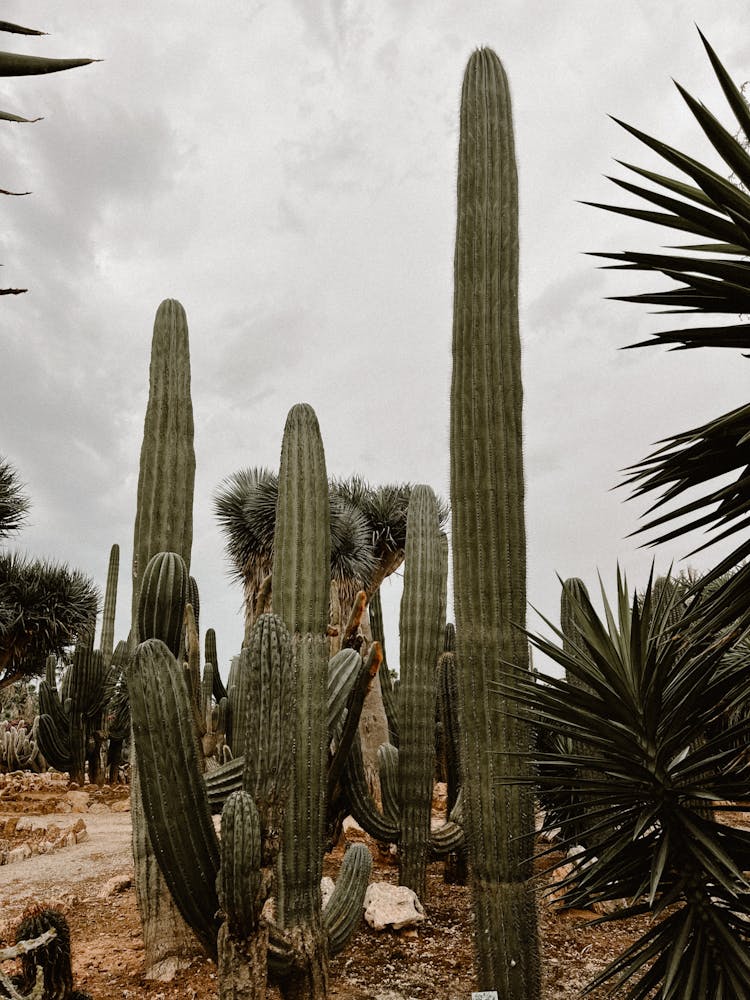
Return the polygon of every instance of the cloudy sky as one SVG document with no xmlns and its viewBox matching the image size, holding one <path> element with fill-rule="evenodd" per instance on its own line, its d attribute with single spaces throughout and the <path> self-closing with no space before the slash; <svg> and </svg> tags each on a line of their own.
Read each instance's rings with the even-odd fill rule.
<svg viewBox="0 0 750 1000">
<path fill-rule="evenodd" d="M 453 248 L 459 93 L 466 60 L 477 45 L 493 46 L 506 67 L 512 88 L 519 173 L 529 600 L 546 615 L 557 617 L 560 576 L 580 576 L 593 588 L 598 570 L 611 588 L 617 561 L 642 585 L 653 555 L 628 538 L 645 507 L 616 487 L 624 467 L 644 456 L 655 441 L 747 401 L 746 367 L 737 354 L 617 350 L 665 323 L 637 306 L 607 301 L 606 296 L 644 289 L 627 276 L 601 271 L 585 251 L 659 248 L 673 235 L 581 205 L 580 200 L 623 202 L 605 174 L 624 173 L 615 158 L 662 170 L 660 163 L 607 117 L 613 114 L 702 159 L 708 146 L 670 79 L 674 77 L 730 124 L 727 110 L 694 26 L 698 23 L 738 82 L 750 78 L 746 3 L 549 0 L 277 0 L 151 3 L 144 0 L 39 0 L 33 5 L 7 0 L 2 18 L 49 31 L 45 39 L 0 35 L 1 47 L 42 55 L 99 57 L 104 61 L 66 74 L 0 81 L 0 108 L 44 121 L 24 126 L 0 123 L 0 187 L 34 194 L 0 200 L 1 285 L 29 287 L 27 295 L 0 297 L 0 453 L 15 464 L 34 501 L 20 547 L 79 566 L 103 585 L 110 545 L 121 544 L 118 638 L 127 634 L 135 498 L 154 312 L 163 298 L 179 298 L 189 315 L 197 466 L 192 570 L 201 588 L 202 624 L 216 627 L 222 671 L 241 643 L 240 590 L 230 579 L 211 499 L 223 478 L 246 465 L 277 465 L 286 411 L 298 400 L 313 404 L 321 425 L 331 474 L 359 473 L 375 483 L 409 479 L 447 494 Z M 683 557 L 693 546 L 684 540 L 657 551 L 657 569 Z M 383 596 L 394 629 L 398 583 Z M 689 561 L 707 569 L 712 551 Z"/>
</svg>

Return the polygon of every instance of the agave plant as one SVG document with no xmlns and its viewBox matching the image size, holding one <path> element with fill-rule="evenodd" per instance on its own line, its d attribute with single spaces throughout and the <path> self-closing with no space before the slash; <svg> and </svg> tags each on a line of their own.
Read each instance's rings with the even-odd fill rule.
<svg viewBox="0 0 750 1000">
<path fill-rule="evenodd" d="M 51 58 L 4 51 L 0 51 L 0 77 L 14 77 L 52 73 L 87 65 L 97 60 L 86 58 Z M 26 36 L 43 36 L 45 32 L 29 28 L 6 21 L 0 21 L 0 32 Z M 38 118 L 28 118 L 0 109 L 0 121 L 15 123 L 31 123 L 41 120 Z M 0 287 L 0 295 L 15 295 L 24 293 L 27 289 Z M 18 192 L 0 189 L 0 195 L 21 196 L 31 193 L 27 191 Z"/>
<path fill-rule="evenodd" d="M 729 179 L 690 156 L 621 121 L 620 125 L 684 175 L 680 180 L 626 163 L 621 165 L 652 186 L 611 178 L 620 188 L 651 204 L 649 208 L 600 205 L 595 206 L 698 237 L 701 242 L 673 247 L 670 253 L 625 252 L 595 254 L 618 263 L 609 266 L 664 275 L 677 285 L 664 290 L 617 297 L 622 300 L 664 307 L 668 313 L 714 314 L 721 319 L 717 326 L 689 325 L 653 333 L 651 339 L 631 346 L 667 345 L 674 349 L 691 349 L 706 346 L 749 350 L 750 324 L 742 319 L 750 313 L 750 174 L 750 108 L 707 40 L 700 35 L 739 130 L 736 137 L 703 105 L 678 84 L 678 89 L 714 150 L 726 165 Z M 750 555 L 750 402 L 688 431 L 680 432 L 661 442 L 657 450 L 629 469 L 626 482 L 634 487 L 634 495 L 659 493 L 640 531 L 657 530 L 651 544 L 658 544 L 700 527 L 714 534 L 701 548 L 738 533 L 741 538 L 732 552 L 715 566 L 709 578 L 718 578 Z M 739 619 L 743 625 L 750 622 L 750 604 L 747 599 L 750 565 L 746 565 L 703 604 L 708 630 Z M 739 321 L 726 320 L 733 313 Z"/>
<path fill-rule="evenodd" d="M 538 782 L 566 792 L 577 807 L 580 824 L 595 835 L 577 856 L 574 872 L 555 887 L 565 889 L 565 904 L 582 908 L 609 901 L 619 905 L 598 921 L 616 920 L 648 912 L 655 918 L 647 931 L 587 986 L 586 993 L 612 980 L 628 1000 L 709 1000 L 750 996 L 750 887 L 743 873 L 750 869 L 750 833 L 718 822 L 715 809 L 730 810 L 750 793 L 750 765 L 746 748 L 750 734 L 750 721 L 743 717 L 735 725 L 716 727 L 716 721 L 750 694 L 750 672 L 726 653 L 734 638 L 729 633 L 715 641 L 696 644 L 682 589 L 649 582 L 643 594 L 632 594 L 618 570 L 616 603 L 613 609 L 601 588 L 605 614 L 600 618 L 584 589 L 571 596 L 579 635 L 573 640 L 547 620 L 560 643 L 529 633 L 533 645 L 565 670 L 565 679 L 547 674 L 521 675 L 502 692 L 517 701 L 521 714 L 533 713 L 539 731 L 553 735 L 563 731 L 571 738 L 573 751 L 566 761 L 554 752 L 532 751 Z"/>
</svg>

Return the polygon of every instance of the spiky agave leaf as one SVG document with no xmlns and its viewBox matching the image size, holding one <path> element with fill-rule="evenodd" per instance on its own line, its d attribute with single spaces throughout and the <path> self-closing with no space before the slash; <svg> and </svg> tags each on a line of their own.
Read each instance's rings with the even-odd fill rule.
<svg viewBox="0 0 750 1000">
<path fill-rule="evenodd" d="M 559 642 L 528 633 L 532 644 L 585 686 L 551 675 L 521 676 L 501 693 L 516 700 L 520 713 L 532 713 L 541 733 L 570 735 L 577 749 L 567 760 L 551 752 L 532 750 L 538 783 L 564 789 L 577 804 L 586 828 L 597 831 L 596 845 L 579 854 L 575 873 L 564 882 L 567 905 L 590 906 L 597 902 L 627 900 L 628 904 L 599 920 L 615 920 L 646 911 L 661 919 L 589 985 L 587 991 L 614 979 L 629 1000 L 688 997 L 693 1000 L 750 995 L 750 888 L 743 873 L 750 868 L 750 833 L 719 824 L 712 815 L 719 802 L 738 802 L 750 795 L 750 767 L 745 749 L 750 733 L 749 720 L 719 730 L 714 725 L 729 704 L 746 703 L 750 692 L 750 673 L 726 655 L 729 641 L 695 644 L 681 589 L 649 583 L 642 595 L 632 595 L 618 570 L 616 606 L 612 607 L 602 589 L 604 613 L 600 618 L 585 592 L 574 595 L 578 639 L 573 642 L 548 621 Z M 721 982 L 724 992 L 713 992 Z"/>
<path fill-rule="evenodd" d="M 701 103 L 677 85 L 692 114 L 734 179 L 730 180 L 673 147 L 619 121 L 624 128 L 688 178 L 677 179 L 627 164 L 622 165 L 651 186 L 612 178 L 619 187 L 649 203 L 649 209 L 604 205 L 597 207 L 698 236 L 702 242 L 674 248 L 674 253 L 658 254 L 638 252 L 596 254 L 617 263 L 613 267 L 664 275 L 677 284 L 667 290 L 617 297 L 621 300 L 665 307 L 666 313 L 715 314 L 722 319 L 716 326 L 686 326 L 653 333 L 651 339 L 631 346 L 662 344 L 678 350 L 708 346 L 750 349 L 750 323 L 726 323 L 725 314 L 750 314 L 750 154 L 750 107 L 705 37 L 700 36 L 739 129 L 739 140 Z M 750 556 L 750 404 L 746 404 L 704 424 L 661 441 L 655 451 L 627 470 L 627 481 L 636 496 L 657 492 L 658 496 L 639 532 L 657 531 L 650 544 L 659 544 L 699 527 L 712 534 L 706 545 L 738 533 L 742 539 L 731 554 L 721 561 L 711 574 L 715 579 Z M 723 586 L 706 605 L 706 612 L 726 626 L 736 618 L 750 623 L 750 607 L 745 597 L 750 581 L 750 566 Z M 683 498 L 694 487 L 702 493 L 686 502 Z"/>
<path fill-rule="evenodd" d="M 4 538 L 16 531 L 21 527 L 30 505 L 29 500 L 14 468 L 7 460 L 0 458 L 0 538 Z"/>
<path fill-rule="evenodd" d="M 61 655 L 68 646 L 93 633 L 99 601 L 98 591 L 92 580 L 79 570 L 44 560 L 32 560 L 18 553 L 0 553 L 0 608 L 5 609 L 0 624 L 0 688 L 23 676 L 32 676 L 44 672 L 46 657 L 51 654 Z"/>
</svg>

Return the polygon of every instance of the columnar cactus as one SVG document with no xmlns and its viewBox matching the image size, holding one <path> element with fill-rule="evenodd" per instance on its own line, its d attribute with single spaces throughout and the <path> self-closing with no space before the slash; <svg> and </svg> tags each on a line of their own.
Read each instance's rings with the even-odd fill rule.
<svg viewBox="0 0 750 1000">
<path fill-rule="evenodd" d="M 132 613 L 135 620 L 143 574 L 151 557 L 159 552 L 173 551 L 181 555 L 189 570 L 192 544 L 193 502 L 195 469 L 193 412 L 190 391 L 190 360 L 187 319 L 182 304 L 168 298 L 159 305 L 154 321 L 149 378 L 149 393 L 141 452 L 134 535 L 132 575 L 133 579 Z"/>
<path fill-rule="evenodd" d="M 323 925 L 320 888 L 324 839 L 327 754 L 328 613 L 330 582 L 330 515 L 325 458 L 317 419 L 310 405 L 300 404 L 290 409 L 283 436 L 279 481 L 273 563 L 273 607 L 292 633 L 297 673 L 296 712 L 292 784 L 285 817 L 277 909 L 278 921 L 287 929 L 301 959 L 285 982 L 286 1000 L 325 998 L 328 985 L 328 944 Z"/>
<path fill-rule="evenodd" d="M 111 548 L 109 560 L 103 610 L 101 635 L 99 647 L 101 651 L 105 666 L 109 666 L 113 658 L 114 644 L 117 589 L 119 572 L 119 545 L 115 543 Z"/>
<path fill-rule="evenodd" d="M 134 645 L 149 634 L 138 635 L 137 613 L 143 577 L 150 559 L 159 552 L 172 552 L 182 557 L 189 572 L 191 558 L 195 461 L 193 440 L 194 432 L 190 384 L 190 359 L 187 322 L 184 309 L 179 302 L 167 298 L 157 309 L 153 329 L 149 375 L 149 392 L 141 451 L 134 532 L 132 572 L 131 640 Z M 152 852 L 140 803 L 136 757 L 131 754 L 131 805 L 136 892 L 144 935 L 146 974 L 150 979 L 167 976 L 194 951 L 192 936 L 179 918 Z"/>
<path fill-rule="evenodd" d="M 90 643 L 77 645 L 71 665 L 64 674 L 59 693 L 54 678 L 54 657 L 50 658 L 46 678 L 41 681 L 39 691 L 40 711 L 37 734 L 39 748 L 50 765 L 59 770 L 69 772 L 72 781 L 84 785 L 87 764 L 90 783 L 103 782 L 105 774 L 100 769 L 100 748 L 104 736 L 106 711 L 114 692 L 118 674 L 117 666 L 105 666 L 101 651 L 95 651 Z"/>
<path fill-rule="evenodd" d="M 21 770 L 28 770 L 38 772 L 44 768 L 45 762 L 38 745 L 37 737 L 38 727 L 38 717 L 30 728 L 24 721 L 16 722 L 0 721 L 0 773 Z"/>
<path fill-rule="evenodd" d="M 493 683 L 528 669 L 528 649 L 523 630 L 526 605 L 521 353 L 518 323 L 518 231 L 517 180 L 509 90 L 505 72 L 495 52 L 480 48 L 469 60 L 463 83 L 458 168 L 458 209 L 454 272 L 453 367 L 451 397 L 451 504 L 460 715 L 464 770 L 463 812 L 471 863 L 480 989 L 496 992 L 507 1000 L 532 1000 L 540 995 L 540 975 L 536 905 L 530 878 L 534 825 L 532 792 L 513 783 L 513 778 L 528 776 L 523 756 L 530 744 L 529 727 L 493 689 Z"/>
<path fill-rule="evenodd" d="M 346 789 L 352 813 L 365 830 L 378 840 L 399 843 L 400 881 L 411 888 L 424 900 L 426 892 L 426 864 L 430 854 L 442 854 L 457 848 L 462 841 L 462 830 L 453 820 L 433 835 L 430 824 L 435 764 L 436 669 L 443 639 L 443 622 L 447 576 L 447 551 L 439 530 L 437 503 L 433 492 L 428 486 L 415 486 L 412 491 L 408 509 L 405 554 L 404 589 L 400 612 L 401 670 L 398 729 L 399 749 L 385 743 L 378 752 L 383 811 L 378 811 L 368 792 L 358 747 L 354 746 L 346 766 Z"/>
<path fill-rule="evenodd" d="M 289 623 L 296 628 L 290 639 L 280 617 L 262 616 L 256 623 L 248 645 L 250 682 L 244 696 L 251 719 L 246 728 L 245 754 L 232 763 L 232 779 L 241 772 L 242 788 L 225 798 L 221 847 L 212 828 L 207 783 L 202 776 L 197 724 L 187 672 L 160 640 L 145 640 L 135 651 L 128 677 L 144 813 L 159 864 L 178 908 L 209 954 L 220 959 L 220 1000 L 264 997 L 265 982 L 264 950 L 257 942 L 267 931 L 261 913 L 279 840 L 279 828 L 283 829 L 278 871 L 276 907 L 279 923 L 268 926 L 268 964 L 286 997 L 319 1000 L 325 995 L 328 951 L 343 947 L 359 920 L 371 863 L 367 850 L 358 844 L 346 853 L 334 895 L 322 912 L 320 887 L 329 728 L 326 606 L 310 588 L 319 579 L 309 555 L 325 553 L 325 533 L 312 516 L 319 514 L 319 470 L 325 471 L 316 420 L 309 407 L 294 408 L 287 423 L 282 458 L 279 543 L 288 567 L 277 562 L 275 576 Z M 290 800 L 297 822 L 282 819 L 284 772 L 291 778 Z M 328 586 L 326 561 L 323 592 L 327 600 Z M 154 712 L 165 723 L 154 727 Z M 295 510 L 301 511 L 301 523 L 295 523 Z"/>
</svg>

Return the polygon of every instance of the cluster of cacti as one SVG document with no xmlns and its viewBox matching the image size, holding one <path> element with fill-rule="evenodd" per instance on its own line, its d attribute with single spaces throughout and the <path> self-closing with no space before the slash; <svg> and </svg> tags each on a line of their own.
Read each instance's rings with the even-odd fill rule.
<svg viewBox="0 0 750 1000">
<path fill-rule="evenodd" d="M 21 770 L 27 770 L 37 772 L 43 771 L 46 765 L 38 744 L 37 735 L 38 724 L 36 720 L 31 726 L 23 720 L 16 722 L 5 720 L 0 722 L 0 773 Z"/>
<path fill-rule="evenodd" d="M 528 670 L 528 651 L 523 629 L 526 610 L 524 492 L 522 445 L 522 386 L 518 316 L 518 230 L 517 181 L 509 91 L 505 71 L 493 51 L 480 48 L 469 60 L 463 83 L 459 147 L 457 224 L 454 272 L 453 365 L 451 399 L 451 495 L 455 614 L 460 718 L 464 773 L 462 802 L 472 878 L 480 987 L 510 1000 L 531 1000 L 540 994 L 540 978 L 536 905 L 531 880 L 534 824 L 532 791 L 513 782 L 528 775 L 529 724 L 518 718 L 492 684 Z"/>
<path fill-rule="evenodd" d="M 117 682 L 117 667 L 105 667 L 101 651 L 95 651 L 90 644 L 79 644 L 75 650 L 72 662 L 65 670 L 59 691 L 55 677 L 57 662 L 54 656 L 49 658 L 46 675 L 39 688 L 40 714 L 38 718 L 38 744 L 48 764 L 57 770 L 69 772 L 71 781 L 83 785 L 87 770 L 90 782 L 104 784 L 105 776 L 101 764 L 101 750 L 103 742 L 106 712 Z"/>
<path fill-rule="evenodd" d="M 136 647 L 128 673 L 139 782 L 148 833 L 177 907 L 208 953 L 220 959 L 221 997 L 264 996 L 266 960 L 286 997 L 325 997 L 329 949 L 341 948 L 359 920 L 370 867 L 369 853 L 357 845 L 347 852 L 337 887 L 324 913 L 320 893 L 332 730 L 341 739 L 338 722 L 362 668 L 336 670 L 335 695 L 329 697 L 328 616 L 329 574 L 328 496 L 322 445 L 313 411 L 301 405 L 290 412 L 282 449 L 274 572 L 274 616 L 261 615 L 240 658 L 240 680 L 235 685 L 234 740 L 241 738 L 243 754 L 230 764 L 242 787 L 224 798 L 221 844 L 214 833 L 191 684 L 191 667 L 184 668 L 163 641 L 151 637 Z M 159 605 L 162 593 L 157 585 L 144 586 L 139 603 L 139 622 L 168 626 L 171 614 Z M 164 588 L 172 587 L 175 602 L 185 599 L 174 558 L 162 555 Z M 274 923 L 269 925 L 261 912 L 272 883 L 271 869 L 278 854 Z M 337 656 L 362 663 L 360 655 L 350 648 Z M 163 725 L 151 724 L 155 714 Z"/>
<path fill-rule="evenodd" d="M 69 772 L 72 781 L 83 785 L 87 771 L 89 782 L 103 784 L 106 778 L 103 754 L 107 744 L 110 707 L 122 669 L 122 656 L 115 658 L 113 650 L 119 558 L 119 547 L 115 544 L 111 549 L 107 575 L 100 647 L 97 651 L 93 650 L 93 638 L 77 644 L 72 662 L 65 670 L 59 692 L 56 680 L 57 659 L 53 656 L 48 658 L 45 679 L 40 683 L 39 694 L 40 713 L 37 722 L 38 742 L 42 753 L 49 765 L 58 770 Z"/>
<path fill-rule="evenodd" d="M 391 727 L 398 730 L 399 745 L 385 744 L 379 750 L 382 813 L 370 795 L 356 744 L 347 762 L 345 788 L 352 814 L 368 833 L 381 841 L 399 843 L 400 883 L 411 887 L 423 900 L 426 894 L 426 866 L 430 854 L 444 854 L 457 849 L 464 839 L 461 827 L 454 820 L 433 832 L 430 828 L 435 766 L 435 724 L 437 697 L 437 672 L 445 625 L 445 596 L 447 577 L 447 550 L 441 539 L 435 495 L 428 486 L 417 486 L 412 491 L 407 520 L 404 586 L 400 615 L 401 667 L 397 720 L 393 713 Z"/>
</svg>

